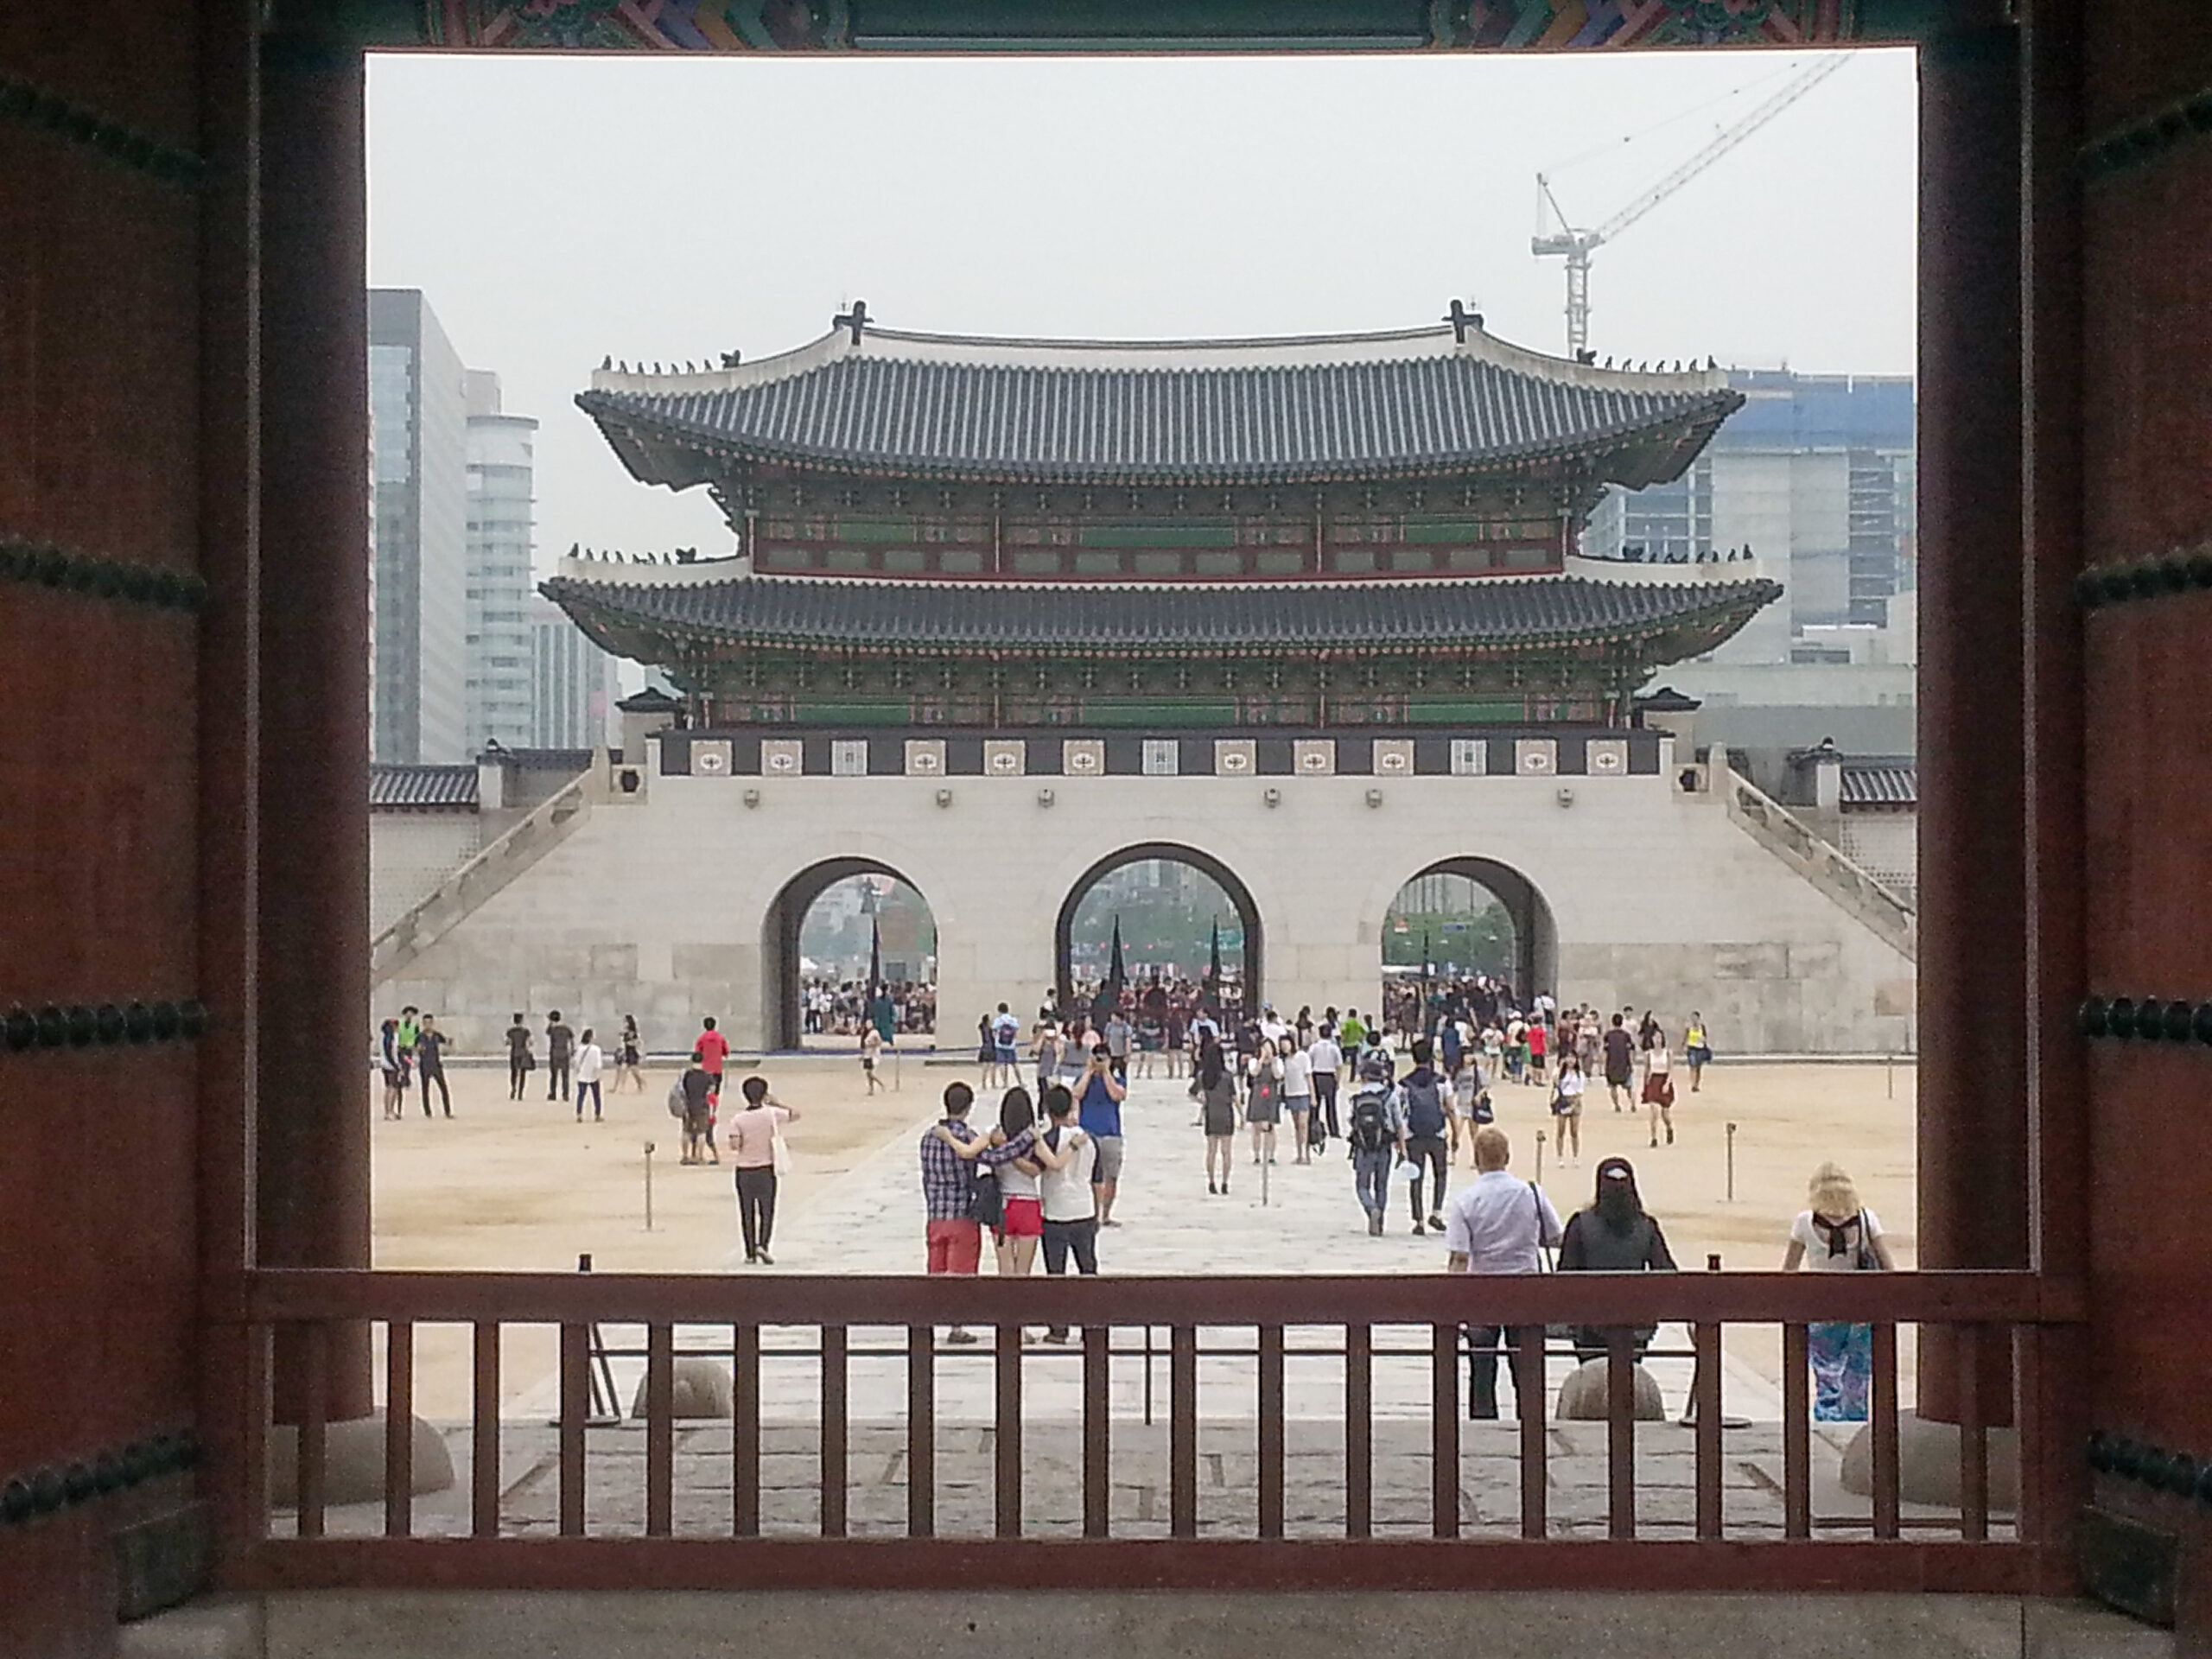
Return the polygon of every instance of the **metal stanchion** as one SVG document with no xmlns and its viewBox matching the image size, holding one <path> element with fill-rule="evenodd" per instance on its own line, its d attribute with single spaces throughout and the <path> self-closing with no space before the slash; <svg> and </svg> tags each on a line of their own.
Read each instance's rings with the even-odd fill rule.
<svg viewBox="0 0 2212 1659">
<path fill-rule="evenodd" d="M 653 1173 L 652 1160 L 656 1149 L 655 1142 L 649 1141 L 643 1143 L 644 1168 L 645 1230 L 648 1232 L 654 1230 L 652 1178 Z"/>
<path fill-rule="evenodd" d="M 1545 1149 L 1548 1137 L 1545 1130 L 1540 1129 L 1535 1133 L 1536 1154 L 1535 1180 L 1541 1185 L 1543 1175 Z"/>
<path fill-rule="evenodd" d="M 1735 1173 L 1734 1141 L 1738 1126 L 1733 1121 L 1726 1124 L 1726 1200 L 1732 1203 L 1734 1199 Z"/>
</svg>

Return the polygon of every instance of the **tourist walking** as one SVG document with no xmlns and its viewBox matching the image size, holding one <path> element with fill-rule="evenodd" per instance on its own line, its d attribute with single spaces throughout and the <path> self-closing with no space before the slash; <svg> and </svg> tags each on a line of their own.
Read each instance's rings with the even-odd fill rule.
<svg viewBox="0 0 2212 1659">
<path fill-rule="evenodd" d="M 1821 1164 L 1808 1183 L 1808 1207 L 1793 1220 L 1782 1269 L 1842 1272 L 1894 1270 L 1895 1264 L 1878 1217 L 1861 1205 L 1853 1182 L 1833 1162 Z M 1808 1326 L 1808 1353 L 1814 1386 L 1813 1415 L 1819 1421 L 1866 1421 L 1872 1364 L 1871 1325 L 1821 1321 Z"/>
<path fill-rule="evenodd" d="M 971 1145 L 981 1150 L 985 1139 L 967 1122 L 975 1096 L 969 1084 L 957 1081 L 947 1085 L 942 1094 L 944 1116 L 919 1141 L 918 1157 L 925 1217 L 925 1272 L 931 1275 L 974 1276 L 979 1269 L 982 1224 L 976 1213 L 976 1189 L 972 1164 L 962 1157 L 958 1148 Z M 973 1344 L 976 1336 L 957 1323 L 946 1332 L 949 1343 Z"/>
<path fill-rule="evenodd" d="M 1070 1088 L 1078 1104 L 1080 1127 L 1096 1146 L 1091 1179 L 1097 1190 L 1097 1222 L 1101 1227 L 1116 1226 L 1112 1214 L 1122 1169 L 1124 1148 L 1121 1106 L 1127 1095 L 1126 1086 L 1114 1075 L 1107 1046 L 1103 1042 L 1093 1046 L 1086 1065 Z"/>
<path fill-rule="evenodd" d="M 715 1016 L 702 1018 L 701 1032 L 693 1046 L 703 1068 L 714 1080 L 714 1090 L 717 1096 L 721 1092 L 729 1047 L 728 1040 L 719 1032 Z"/>
<path fill-rule="evenodd" d="M 1404 1135 L 1402 1154 L 1414 1171 L 1407 1179 L 1414 1232 L 1444 1230 L 1443 1211 L 1448 1166 L 1446 1140 L 1450 1119 L 1446 1083 L 1433 1068 L 1433 1046 L 1427 1037 L 1415 1039 L 1410 1050 L 1414 1065 L 1400 1086 Z M 1429 1180 L 1428 1203 L 1424 1208 L 1422 1189 L 1424 1166 Z"/>
<path fill-rule="evenodd" d="M 1692 1092 L 1700 1092 L 1702 1070 L 1712 1062 L 1712 1055 L 1707 1032 L 1700 1013 L 1694 1010 L 1684 1033 L 1684 1059 L 1689 1071 Z"/>
<path fill-rule="evenodd" d="M 715 1140 L 715 1080 L 704 1070 L 702 1055 L 695 1051 L 677 1084 L 681 1096 L 683 1147 L 680 1161 L 684 1164 L 721 1163 Z"/>
<path fill-rule="evenodd" d="M 398 1040 L 399 1020 L 389 1017 L 382 1022 L 379 1031 L 379 1060 L 384 1086 L 383 1116 L 388 1122 L 404 1117 L 404 1099 L 409 1079 L 409 1058 Z"/>
<path fill-rule="evenodd" d="M 1363 1062 L 1360 1067 L 1347 1110 L 1346 1134 L 1354 1173 L 1356 1194 L 1367 1217 L 1369 1235 L 1379 1237 L 1384 1231 L 1389 1174 L 1404 1143 L 1404 1130 L 1396 1088 L 1379 1062 Z"/>
<path fill-rule="evenodd" d="M 1035 1097 L 1041 1097 L 1044 1090 L 1057 1080 L 1059 1066 L 1059 1053 L 1063 1039 L 1057 1024 L 1048 1020 L 1042 1022 L 1033 1044 L 1033 1056 L 1036 1071 Z"/>
<path fill-rule="evenodd" d="M 450 1039 L 435 1027 L 434 1016 L 425 1015 L 422 1018 L 415 1045 L 416 1065 L 421 1078 L 422 1106 L 425 1117 L 431 1116 L 429 1093 L 434 1084 L 440 1096 L 444 1118 L 453 1118 L 449 1090 L 442 1066 L 442 1051 Z"/>
<path fill-rule="evenodd" d="M 726 1122 L 726 1138 L 731 1147 L 738 1206 L 748 1264 L 773 1265 L 771 1247 L 779 1186 L 778 1144 L 781 1127 L 798 1120 L 800 1113 L 772 1100 L 766 1078 L 756 1074 L 745 1078 L 741 1087 L 745 1106 Z"/>
<path fill-rule="evenodd" d="M 575 1037 L 574 1030 L 564 1023 L 561 1011 L 555 1010 L 550 1014 L 545 1032 L 548 1050 L 549 1090 L 548 1099 L 565 1102 L 569 1086 Z"/>
<path fill-rule="evenodd" d="M 510 1099 L 518 1101 L 524 1099 L 526 1082 L 535 1065 L 532 1046 L 534 1039 L 522 1013 L 515 1012 L 505 1034 L 509 1052 L 510 1080 Z"/>
<path fill-rule="evenodd" d="M 1098 1270 L 1096 1249 L 1097 1225 L 1096 1196 L 1091 1176 L 1096 1160 L 1096 1144 L 1077 1126 L 1075 1100 L 1066 1089 L 1055 1086 L 1044 1097 L 1047 1126 L 1035 1145 L 1034 1156 L 1042 1167 L 1039 1180 L 1045 1265 L 1048 1275 L 1064 1275 L 1071 1255 L 1079 1274 L 1096 1275 Z M 1046 1342 L 1062 1343 L 1069 1333 L 1066 1325 L 1052 1325 L 1044 1332 Z"/>
<path fill-rule="evenodd" d="M 1288 1113 L 1294 1130 L 1294 1164 L 1305 1165 L 1313 1162 L 1309 1126 L 1313 1105 L 1313 1076 L 1310 1058 L 1306 1050 L 1293 1039 L 1287 1039 L 1285 1051 L 1279 1058 L 1284 1109 Z"/>
<path fill-rule="evenodd" d="M 1247 1063 L 1247 1090 L 1245 1116 L 1250 1130 L 1253 1165 L 1275 1162 L 1274 1138 L 1282 1108 L 1283 1069 L 1272 1041 L 1262 1038 L 1256 1052 Z"/>
<path fill-rule="evenodd" d="M 1615 1112 L 1621 1112 L 1632 1085 L 1634 1073 L 1635 1042 L 1632 1034 L 1627 1030 L 1623 1014 L 1615 1014 L 1603 1038 L 1605 1080 Z"/>
<path fill-rule="evenodd" d="M 1116 1079 L 1126 1084 L 1128 1073 L 1128 1064 L 1132 1036 L 1131 1026 L 1117 1006 L 1110 1014 L 1100 1033 L 1108 1052 L 1111 1067 Z"/>
<path fill-rule="evenodd" d="M 640 1033 L 633 1014 L 625 1014 L 617 1052 L 617 1071 L 613 1088 L 619 1093 L 626 1076 L 637 1093 L 644 1094 L 645 1086 L 642 1071 L 642 1049 Z"/>
<path fill-rule="evenodd" d="M 1210 1195 L 1229 1193 L 1237 1115 L 1237 1089 L 1218 1041 L 1208 1040 L 1201 1049 L 1191 1092 L 1200 1103 L 1200 1119 L 1205 1142 L 1205 1163 Z"/>
<path fill-rule="evenodd" d="M 1311 1071 L 1314 1104 L 1315 1135 L 1318 1140 L 1325 1131 L 1327 1138 L 1341 1138 L 1338 1106 L 1340 1072 L 1345 1058 L 1328 1025 L 1322 1026 L 1306 1050 Z"/>
<path fill-rule="evenodd" d="M 877 1069 L 877 1059 L 884 1045 L 884 1038 L 879 1027 L 872 1023 L 864 1027 L 860 1035 L 859 1046 L 860 1063 L 865 1079 L 867 1095 L 871 1096 L 882 1087 Z"/>
<path fill-rule="evenodd" d="M 1644 1052 L 1645 1074 L 1642 1099 L 1651 1110 L 1650 1146 L 1657 1147 L 1662 1127 L 1668 1146 L 1675 1143 L 1675 1132 L 1671 1119 L 1671 1109 L 1675 1098 L 1671 1077 L 1671 1059 L 1664 1032 L 1655 1026 L 1649 1045 Z"/>
<path fill-rule="evenodd" d="M 1586 1084 L 1578 1058 L 1573 1054 L 1562 1054 L 1549 1105 L 1555 1124 L 1555 1141 L 1562 1160 L 1571 1156 L 1578 1160 L 1581 1154 L 1581 1121 Z"/>
<path fill-rule="evenodd" d="M 1010 1087 L 1017 1081 L 1018 1058 L 1017 1050 L 1020 1032 L 1019 1019 L 1011 1014 L 1008 1005 L 1001 1001 L 990 1020 L 988 1035 L 991 1049 L 992 1065 L 986 1080 L 990 1086 Z"/>
<path fill-rule="evenodd" d="M 1677 1270 L 1659 1224 L 1642 1206 L 1631 1163 L 1623 1157 L 1607 1157 L 1598 1165 L 1592 1203 L 1567 1219 L 1558 1251 L 1557 1270 L 1624 1272 Z M 1579 1325 L 1573 1333 L 1579 1360 L 1604 1357 L 1608 1351 L 1606 1329 Z M 1656 1335 L 1656 1324 L 1635 1327 L 1630 1334 L 1638 1360 Z"/>
<path fill-rule="evenodd" d="M 1542 1250 L 1559 1243 L 1563 1230 L 1555 1210 L 1541 1189 L 1510 1173 L 1510 1142 L 1503 1129 L 1491 1124 L 1476 1131 L 1473 1143 L 1478 1178 L 1452 1196 L 1446 1215 L 1447 1271 L 1467 1274 L 1532 1274 L 1542 1271 Z M 1465 1327 L 1470 1386 L 1469 1416 L 1478 1420 L 1497 1418 L 1497 1365 L 1502 1339 L 1510 1353 L 1514 1347 L 1504 1327 L 1492 1323 Z M 1517 1401 L 1520 1411 L 1542 1413 L 1541 1395 Z"/>
<path fill-rule="evenodd" d="M 582 1122 L 585 1099 L 588 1096 L 592 1103 L 594 1122 L 602 1121 L 602 1107 L 601 1074 L 604 1061 L 603 1051 L 594 1041 L 593 1030 L 588 1027 L 583 1031 L 575 1062 L 576 1122 Z"/>
</svg>

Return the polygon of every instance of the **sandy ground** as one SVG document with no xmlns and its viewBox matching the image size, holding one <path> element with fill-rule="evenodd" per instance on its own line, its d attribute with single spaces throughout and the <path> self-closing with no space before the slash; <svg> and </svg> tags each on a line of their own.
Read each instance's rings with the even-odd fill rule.
<svg viewBox="0 0 2212 1659">
<path fill-rule="evenodd" d="M 644 1091 L 606 1095 L 604 1122 L 576 1123 L 572 1104 L 546 1100 L 543 1071 L 534 1074 L 523 1102 L 509 1101 L 505 1067 L 449 1070 L 455 1117 L 425 1119 L 412 1089 L 404 1121 L 373 1123 L 374 1265 L 383 1268 L 569 1271 L 588 1253 L 598 1272 L 724 1271 L 737 1230 L 730 1166 L 680 1166 L 681 1133 L 664 1103 L 676 1068 L 645 1069 Z M 786 1134 L 794 1165 L 780 1198 L 791 1214 L 891 1139 L 902 1139 L 928 1115 L 938 1090 L 956 1073 L 905 1055 L 880 1067 L 887 1086 L 870 1096 L 855 1058 L 779 1058 L 757 1068 L 769 1077 L 776 1096 L 801 1113 Z M 423 1326 L 417 1334 L 417 1392 L 425 1415 L 466 1414 L 470 1337 L 465 1327 Z M 553 1366 L 556 1343 L 550 1329 L 510 1329 L 505 1339 L 502 1392 L 512 1400 Z M 645 1230 L 646 1168 L 651 1161 L 653 1230 Z"/>
<path fill-rule="evenodd" d="M 545 1101 L 541 1080 L 524 1102 L 508 1102 L 504 1071 L 454 1071 L 455 1119 L 425 1121 L 411 1097 L 408 1120 L 375 1126 L 376 1263 L 380 1267 L 567 1271 L 588 1251 L 600 1271 L 719 1272 L 728 1269 L 737 1232 L 729 1170 L 678 1166 L 679 1138 L 664 1103 L 673 1071 L 648 1071 L 645 1091 L 608 1096 L 605 1122 L 575 1124 L 570 1105 Z M 1843 1162 L 1888 1229 L 1900 1266 L 1914 1261 L 1914 1071 L 1907 1065 L 1738 1065 L 1709 1069 L 1696 1095 L 1681 1073 L 1675 1147 L 1649 1147 L 1648 1117 L 1614 1113 L 1600 1095 L 1586 1109 L 1582 1159 L 1561 1165 L 1541 1090 L 1502 1086 L 1495 1091 L 1500 1122 L 1514 1137 L 1516 1170 L 1535 1174 L 1541 1133 L 1541 1180 L 1563 1211 L 1586 1200 L 1597 1160 L 1617 1152 L 1634 1160 L 1647 1205 L 1662 1218 L 1680 1264 L 1695 1271 L 1715 1252 L 1731 1269 L 1776 1268 L 1811 1168 L 1827 1157 Z M 973 1065 L 925 1065 L 916 1055 L 885 1064 L 886 1089 L 868 1096 L 855 1058 L 807 1056 L 765 1064 L 778 1096 L 803 1115 L 788 1134 L 795 1164 L 779 1206 L 786 1223 L 855 1180 L 882 1180 L 861 1167 L 907 1141 L 930 1116 L 945 1082 L 976 1076 Z M 426 1414 L 455 1416 L 466 1412 L 467 1332 L 427 1325 L 418 1334 L 418 1400 Z M 543 1377 L 554 1362 L 551 1331 L 510 1331 L 504 1389 L 511 1400 Z M 1201 1141 L 1192 1131 L 1187 1148 L 1166 1149 L 1160 1169 L 1200 1181 Z M 1376 1258 L 1348 1245 L 1341 1260 L 1317 1251 L 1315 1270 L 1376 1271 Z M 645 1228 L 646 1142 L 652 1142 L 654 1229 Z M 1728 1198 L 1728 1123 L 1734 1122 L 1735 1198 Z M 1205 1271 L 1208 1257 L 1193 1253 L 1190 1271 Z"/>
</svg>

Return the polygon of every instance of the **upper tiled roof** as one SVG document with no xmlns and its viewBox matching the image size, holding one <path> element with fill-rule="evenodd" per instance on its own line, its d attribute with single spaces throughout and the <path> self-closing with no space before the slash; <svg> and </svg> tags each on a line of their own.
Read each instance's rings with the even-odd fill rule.
<svg viewBox="0 0 2212 1659">
<path fill-rule="evenodd" d="M 1910 760 L 1845 760 L 1840 766 L 1840 804 L 1846 807 L 1916 807 L 1917 803 L 1916 763 Z"/>
<path fill-rule="evenodd" d="M 371 809 L 475 809 L 479 803 L 479 775 L 474 765 L 387 764 L 372 764 L 370 769 L 369 795 Z"/>
<path fill-rule="evenodd" d="M 1641 637 L 1703 626 L 1723 639 L 1782 590 L 1765 580 L 1714 585 L 1599 583 L 1573 577 L 1426 582 L 1344 582 L 1259 586 L 1054 587 L 755 576 L 670 587 L 562 577 L 546 581 L 540 588 L 605 644 L 611 629 L 632 629 L 798 647 L 924 646 L 950 650 L 1112 653 L 1133 649 L 1268 651 L 1549 645 Z"/>
<path fill-rule="evenodd" d="M 1018 482 L 1284 482 L 1439 474 L 1568 455 L 1600 457 L 1600 476 L 1633 486 L 1678 475 L 1720 421 L 1743 403 L 1722 372 L 1633 372 L 1580 365 L 1514 347 L 1475 329 L 1456 340 L 1452 327 L 1306 340 L 1129 344 L 982 340 L 899 333 L 868 327 L 857 343 L 843 331 L 781 356 L 724 370 L 671 373 L 602 370 L 579 400 L 639 477 L 679 486 L 699 480 L 698 452 L 858 472 Z"/>
</svg>

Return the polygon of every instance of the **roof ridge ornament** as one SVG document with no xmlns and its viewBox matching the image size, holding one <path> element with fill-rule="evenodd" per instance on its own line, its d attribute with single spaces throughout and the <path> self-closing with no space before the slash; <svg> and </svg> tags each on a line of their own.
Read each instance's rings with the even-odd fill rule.
<svg viewBox="0 0 2212 1659">
<path fill-rule="evenodd" d="M 833 327 L 849 330 L 851 344 L 856 346 L 861 343 L 863 331 L 870 321 L 864 299 L 855 299 L 849 312 L 833 316 Z"/>
<path fill-rule="evenodd" d="M 1453 331 L 1455 345 L 1465 345 L 1470 329 L 1478 333 L 1484 331 L 1484 319 L 1480 312 L 1469 310 L 1459 298 L 1453 298 L 1450 302 L 1448 313 L 1440 320 L 1450 324 Z"/>
</svg>

